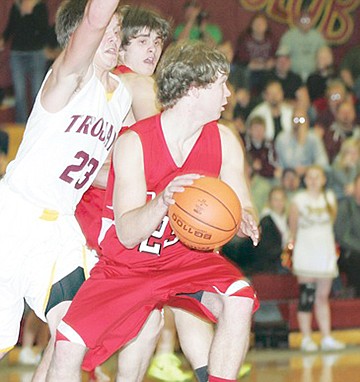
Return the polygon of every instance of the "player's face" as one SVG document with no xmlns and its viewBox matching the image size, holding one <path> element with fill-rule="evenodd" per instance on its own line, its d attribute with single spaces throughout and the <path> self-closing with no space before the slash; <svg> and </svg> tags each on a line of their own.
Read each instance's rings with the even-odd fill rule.
<svg viewBox="0 0 360 382">
<path fill-rule="evenodd" d="M 199 89 L 202 94 L 201 101 L 210 120 L 216 120 L 220 118 L 222 111 L 224 111 L 227 103 L 227 99 L 231 94 L 229 89 L 227 86 L 227 75 L 219 74 L 218 78 L 214 83 L 210 84 L 204 88 Z"/>
<path fill-rule="evenodd" d="M 152 75 L 154 72 L 162 51 L 163 45 L 163 40 L 161 39 L 156 31 L 150 31 L 145 29 L 129 42 L 131 43 L 120 51 L 120 58 L 123 64 L 124 64 L 136 73 L 144 75 Z"/>
<path fill-rule="evenodd" d="M 115 14 L 111 20 L 106 30 L 99 47 L 96 53 L 94 61 L 95 65 L 99 67 L 103 67 L 108 70 L 112 69 L 117 65 L 120 43 L 120 27 L 118 18 Z"/>
</svg>

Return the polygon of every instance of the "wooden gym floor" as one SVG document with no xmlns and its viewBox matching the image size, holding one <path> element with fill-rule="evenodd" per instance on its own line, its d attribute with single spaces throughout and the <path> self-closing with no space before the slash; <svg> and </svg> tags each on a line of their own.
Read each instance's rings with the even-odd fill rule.
<svg viewBox="0 0 360 382">
<path fill-rule="evenodd" d="M 346 349 L 339 352 L 334 352 L 305 354 L 293 349 L 282 350 L 270 349 L 263 350 L 253 349 L 249 351 L 246 362 L 252 365 L 251 372 L 240 380 L 246 382 L 360 382 L 360 346 L 356 345 L 349 345 Z M 0 382 L 30 382 L 35 367 L 18 365 L 17 360 L 19 349 L 15 348 L 5 359 L 0 362 Z M 116 357 L 113 357 L 102 366 L 104 371 L 111 376 L 111 381 L 114 381 L 116 366 Z M 142 382 L 152 382 L 157 381 L 148 377 Z M 87 375 L 84 375 L 83 382 L 88 381 Z"/>
</svg>

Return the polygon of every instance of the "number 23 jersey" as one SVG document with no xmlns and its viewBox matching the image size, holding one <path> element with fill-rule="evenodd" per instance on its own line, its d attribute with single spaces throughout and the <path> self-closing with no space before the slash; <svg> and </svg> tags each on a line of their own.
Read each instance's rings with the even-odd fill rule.
<svg viewBox="0 0 360 382">
<path fill-rule="evenodd" d="M 118 83 L 117 87 L 109 101 L 104 87 L 94 73 L 92 77 L 85 85 L 69 102 L 63 109 L 55 113 L 48 112 L 42 107 L 40 99 L 42 87 L 37 97 L 33 109 L 27 123 L 23 139 L 16 157 L 9 165 L 4 179 L 10 186 L 12 190 L 20 194 L 31 203 L 44 208 L 52 209 L 65 214 L 72 214 L 83 194 L 91 184 L 108 155 L 131 105 L 131 99 L 130 95 L 118 78 L 112 75 Z"/>
</svg>

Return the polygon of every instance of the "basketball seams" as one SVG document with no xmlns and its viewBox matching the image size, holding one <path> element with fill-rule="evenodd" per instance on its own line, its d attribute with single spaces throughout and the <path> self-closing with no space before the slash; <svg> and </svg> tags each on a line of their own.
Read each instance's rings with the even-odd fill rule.
<svg viewBox="0 0 360 382">
<path fill-rule="evenodd" d="M 176 202 L 175 201 L 175 206 L 176 206 L 183 212 L 188 216 L 192 217 L 193 218 L 197 221 L 207 226 L 223 232 L 228 232 L 232 231 L 236 228 L 236 224 L 235 222 L 235 227 L 230 229 L 223 229 L 219 227 L 211 225 L 211 224 L 205 222 L 194 215 L 191 214 L 182 207 Z M 232 214 L 230 214 L 232 218 L 233 218 Z M 187 224 L 191 225 L 188 223 L 187 223 Z"/>
<path fill-rule="evenodd" d="M 204 188 L 197 187 L 193 185 L 189 185 L 191 186 L 186 186 L 186 188 L 190 188 L 195 189 L 199 191 L 201 191 L 207 194 L 222 205 L 228 212 L 232 219 L 235 225 L 235 227 L 237 226 L 235 217 L 234 216 L 229 208 L 218 198 L 214 195 L 208 191 L 203 189 Z M 220 228 L 209 225 L 211 224 L 204 223 L 211 227 L 215 228 L 220 230 Z M 231 188 L 229 189 L 233 192 Z M 229 230 L 225 230 L 223 231 L 227 231 Z M 180 206 L 177 207 L 181 208 Z M 184 212 L 186 212 L 185 210 Z"/>
</svg>

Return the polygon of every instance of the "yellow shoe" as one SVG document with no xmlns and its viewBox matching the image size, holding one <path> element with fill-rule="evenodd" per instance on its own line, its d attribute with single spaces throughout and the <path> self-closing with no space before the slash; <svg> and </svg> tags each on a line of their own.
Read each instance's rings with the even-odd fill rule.
<svg viewBox="0 0 360 382">
<path fill-rule="evenodd" d="M 152 360 L 149 368 L 147 373 L 149 377 L 155 378 L 162 381 L 171 382 L 180 382 L 191 381 L 193 374 L 191 371 L 185 371 L 181 370 L 181 361 L 175 354 L 169 353 L 155 356 Z"/>
<path fill-rule="evenodd" d="M 252 367 L 251 364 L 246 363 L 242 365 L 239 372 L 238 377 L 240 379 L 245 376 L 249 374 L 251 370 Z"/>
</svg>

